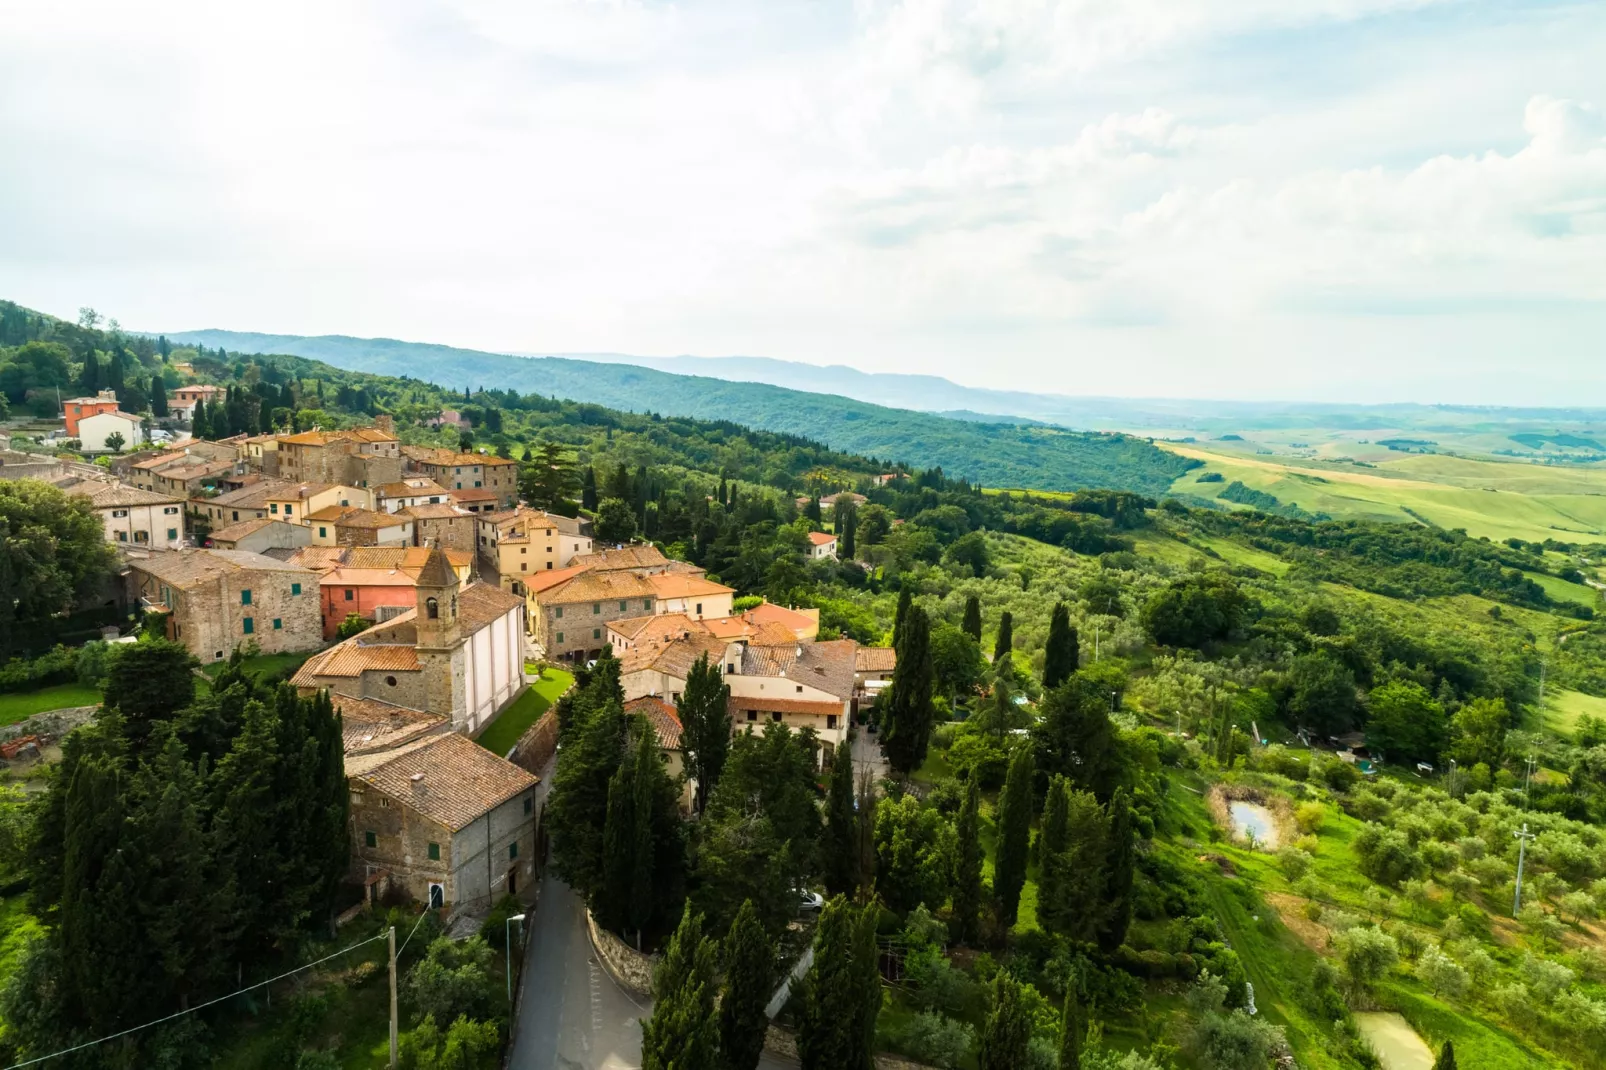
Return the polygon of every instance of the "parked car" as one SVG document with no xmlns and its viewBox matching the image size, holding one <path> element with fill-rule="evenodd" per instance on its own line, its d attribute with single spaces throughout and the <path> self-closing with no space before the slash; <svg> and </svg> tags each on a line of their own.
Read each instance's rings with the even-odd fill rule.
<svg viewBox="0 0 1606 1070">
<path fill-rule="evenodd" d="M 800 889 L 795 891 L 798 897 L 798 909 L 803 912 L 822 910 L 824 903 L 823 897 L 818 893 L 804 889 Z"/>
</svg>

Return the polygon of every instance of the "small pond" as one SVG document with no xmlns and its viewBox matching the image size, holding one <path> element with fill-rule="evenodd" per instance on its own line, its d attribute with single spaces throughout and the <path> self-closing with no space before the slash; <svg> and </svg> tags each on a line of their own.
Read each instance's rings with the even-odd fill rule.
<svg viewBox="0 0 1606 1070">
<path fill-rule="evenodd" d="M 1384 1070 L 1431 1070 L 1435 1059 L 1432 1052 L 1402 1015 L 1391 1012 L 1356 1012 L 1354 1016 L 1357 1027 L 1376 1053 Z"/>
<path fill-rule="evenodd" d="M 1229 810 L 1234 831 L 1240 835 L 1252 839 L 1258 847 L 1274 850 L 1278 847 L 1278 831 L 1272 812 L 1263 805 L 1241 800 L 1234 800 L 1229 802 Z"/>
</svg>

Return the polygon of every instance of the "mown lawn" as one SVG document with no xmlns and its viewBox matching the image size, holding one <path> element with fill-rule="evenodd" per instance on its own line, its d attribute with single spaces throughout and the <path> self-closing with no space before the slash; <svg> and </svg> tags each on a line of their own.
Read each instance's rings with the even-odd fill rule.
<svg viewBox="0 0 1606 1070">
<path fill-rule="evenodd" d="M 572 673 L 549 667 L 545 673 L 487 726 L 476 739 L 482 746 L 499 755 L 507 754 L 523 734 L 573 683 Z"/>
<path fill-rule="evenodd" d="M 0 694 L 0 725 L 7 725 L 23 720 L 36 713 L 63 708 L 96 705 L 101 701 L 101 691 L 97 688 L 85 686 L 77 683 L 66 683 L 28 692 Z"/>
<path fill-rule="evenodd" d="M 287 675 L 297 669 L 310 657 L 312 652 L 260 655 L 244 658 L 241 666 L 246 672 L 259 677 L 265 675 L 282 674 Z M 228 665 L 225 659 L 203 667 L 201 671 L 210 678 L 214 678 Z"/>
</svg>

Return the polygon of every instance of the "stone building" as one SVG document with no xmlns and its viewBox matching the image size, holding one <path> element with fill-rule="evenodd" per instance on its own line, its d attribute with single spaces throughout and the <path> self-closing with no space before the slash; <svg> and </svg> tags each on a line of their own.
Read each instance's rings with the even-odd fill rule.
<svg viewBox="0 0 1606 1070">
<path fill-rule="evenodd" d="M 277 455 L 280 477 L 291 480 L 330 483 L 340 483 L 369 487 L 395 482 L 401 478 L 403 469 L 400 441 L 390 430 L 381 426 L 345 430 L 316 430 L 278 437 Z"/>
<path fill-rule="evenodd" d="M 330 505 L 309 514 L 303 520 L 313 531 L 312 544 L 324 546 L 412 546 L 414 539 L 413 521 L 408 516 L 381 512 L 354 506 Z"/>
<path fill-rule="evenodd" d="M 344 551 L 330 569 L 315 568 L 320 574 L 320 603 L 326 639 L 333 639 L 342 623 L 352 614 L 373 622 L 385 622 L 414 608 L 416 580 L 428 560 L 429 549 L 410 547 L 354 547 Z M 461 584 L 470 581 L 473 555 L 465 551 L 441 550 Z"/>
<path fill-rule="evenodd" d="M 104 526 L 107 541 L 119 545 L 174 550 L 183 546 L 186 536 L 184 499 L 112 482 L 85 481 L 67 487 L 67 493 L 88 499 Z"/>
<path fill-rule="evenodd" d="M 584 661 L 600 656 L 606 642 L 605 631 L 610 621 L 656 613 L 656 593 L 649 579 L 629 571 L 595 572 L 575 567 L 542 574 L 529 582 L 527 598 L 537 611 L 531 619 L 532 637 L 550 660 Z"/>
<path fill-rule="evenodd" d="M 414 521 L 414 546 L 436 545 L 444 549 L 474 552 L 475 548 L 477 517 L 449 503 L 408 506 L 397 513 Z"/>
<path fill-rule="evenodd" d="M 578 520 L 520 505 L 514 509 L 479 515 L 476 520 L 478 538 L 477 547 L 485 568 L 498 572 L 504 589 L 522 595 L 526 592 L 521 579 L 532 573 L 566 568 L 579 557 L 592 553 L 593 541 L 584 525 Z"/>
<path fill-rule="evenodd" d="M 353 876 L 366 883 L 399 886 L 415 899 L 435 907 L 482 910 L 506 894 L 517 894 L 533 884 L 538 810 L 535 777 L 460 735 L 450 733 L 426 736 L 386 750 L 346 757 Z"/>
<path fill-rule="evenodd" d="M 167 637 L 185 645 L 203 663 L 226 659 L 239 644 L 255 642 L 266 655 L 317 650 L 323 643 L 316 572 L 249 551 L 208 549 L 153 553 L 129 559 L 130 579 L 140 605 L 167 613 Z"/>
<path fill-rule="evenodd" d="M 268 517 L 262 517 L 231 524 L 213 531 L 206 542 L 209 547 L 217 549 L 244 550 L 262 554 L 271 549 L 293 549 L 308 545 L 311 539 L 311 530 L 306 526 Z"/>
<path fill-rule="evenodd" d="M 396 482 L 379 485 L 374 488 L 376 510 L 394 514 L 405 508 L 421 505 L 449 503 L 449 497 L 446 489 L 427 476 L 413 475 L 407 476 Z"/>
<path fill-rule="evenodd" d="M 517 475 L 519 466 L 513 460 L 488 454 L 461 452 L 438 448 L 406 446 L 401 448 L 411 471 L 428 477 L 449 491 L 480 490 L 489 491 L 493 510 L 513 507 L 518 501 Z"/>
<path fill-rule="evenodd" d="M 769 724 L 784 723 L 793 729 L 813 728 L 820 743 L 834 746 L 846 740 L 851 716 L 858 644 L 852 639 L 770 646 L 736 644 L 724 665 L 724 681 L 730 688 L 729 705 L 734 731 L 766 731 Z"/>
</svg>

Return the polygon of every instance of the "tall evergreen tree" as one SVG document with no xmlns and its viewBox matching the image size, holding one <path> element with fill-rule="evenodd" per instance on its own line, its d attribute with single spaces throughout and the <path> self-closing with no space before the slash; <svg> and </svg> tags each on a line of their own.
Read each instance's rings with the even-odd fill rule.
<svg viewBox="0 0 1606 1070">
<path fill-rule="evenodd" d="M 1104 920 L 1098 931 L 1098 944 L 1105 953 L 1113 952 L 1124 942 L 1133 914 L 1132 890 L 1135 861 L 1135 833 L 1132 811 L 1127 790 L 1123 787 L 1116 790 L 1109 804 L 1109 830 L 1105 869 Z"/>
<path fill-rule="evenodd" d="M 776 946 L 767 933 L 751 900 L 745 900 L 723 941 L 724 989 L 719 1012 L 720 1048 L 724 1070 L 754 1070 L 762 1054 L 768 1023 L 766 1005 L 775 986 Z"/>
<path fill-rule="evenodd" d="M 911 606 L 904 618 L 887 708 L 882 717 L 883 729 L 882 744 L 891 768 L 906 775 L 918 768 L 926 757 L 934 717 L 933 694 L 935 675 L 930 646 L 929 618 L 921 607 Z"/>
<path fill-rule="evenodd" d="M 1062 1014 L 1058 1064 L 1058 1070 L 1081 1070 L 1082 1037 L 1086 1030 L 1086 1023 L 1075 979 L 1068 983 Z"/>
<path fill-rule="evenodd" d="M 967 597 L 961 626 L 961 630 L 979 644 L 981 642 L 982 624 L 979 597 L 973 594 Z"/>
<path fill-rule="evenodd" d="M 582 507 L 589 512 L 593 512 L 598 508 L 599 498 L 595 471 L 593 466 L 587 465 L 584 471 L 582 479 L 582 494 L 581 503 Z"/>
<path fill-rule="evenodd" d="M 1050 779 L 1038 840 L 1038 916 L 1043 929 L 1052 932 L 1064 932 L 1066 915 L 1078 909 L 1087 910 L 1087 904 L 1067 902 L 1064 868 L 1066 860 L 1069 789 L 1064 777 L 1056 775 Z"/>
<path fill-rule="evenodd" d="M 1027 1049 L 1033 1029 L 1030 1014 L 1025 1004 L 1020 984 L 1006 970 L 997 970 L 990 992 L 989 1009 L 980 1038 L 978 1070 L 1017 1070 L 1027 1065 Z"/>
<path fill-rule="evenodd" d="M 979 915 L 983 893 L 982 881 L 983 851 L 979 836 L 979 784 L 974 774 L 966 785 L 964 800 L 957 819 L 957 848 L 955 862 L 954 889 L 952 896 L 954 917 L 959 929 L 959 940 L 970 945 L 980 937 Z"/>
<path fill-rule="evenodd" d="M 564 732 L 563 760 L 558 766 L 546 808 L 546 818 L 551 837 L 553 862 L 558 875 L 577 891 L 591 899 L 603 884 L 603 841 L 609 808 L 611 779 L 623 760 L 625 747 L 625 718 L 620 701 L 606 693 L 606 674 L 594 669 L 585 687 L 576 686 L 569 728 Z M 607 658 L 597 668 L 603 668 L 615 659 Z"/>
<path fill-rule="evenodd" d="M 1016 921 L 1021 892 L 1025 882 L 1032 810 L 1032 783 L 1035 772 L 1031 746 L 1018 747 L 1010 762 L 998 808 L 998 835 L 994 879 L 994 893 L 1001 922 L 1006 929 Z"/>
<path fill-rule="evenodd" d="M 79 385 L 84 396 L 93 397 L 102 387 L 101 368 L 94 349 L 90 348 L 85 352 L 83 366 L 80 374 Z"/>
<path fill-rule="evenodd" d="M 912 590 L 908 587 L 902 587 L 896 606 L 892 642 L 894 648 L 901 646 L 903 630 L 908 616 L 909 611 L 912 607 Z"/>
<path fill-rule="evenodd" d="M 996 638 L 993 659 L 996 662 L 1012 652 L 1013 646 L 1013 630 L 1012 613 L 1006 610 L 1002 613 Z"/>
<path fill-rule="evenodd" d="M 1065 796 L 1066 814 L 1063 844 L 1051 878 L 1047 881 L 1051 898 L 1044 899 L 1040 883 L 1039 914 L 1045 928 L 1081 943 L 1093 942 L 1105 918 L 1102 906 L 1105 902 L 1108 820 L 1106 812 L 1091 792 L 1069 790 L 1069 778 L 1063 778 L 1067 789 Z"/>
<path fill-rule="evenodd" d="M 825 885 L 829 895 L 852 895 L 862 883 L 857 840 L 857 819 L 854 795 L 854 766 L 850 741 L 845 740 L 836 747 L 827 798 L 825 838 L 822 844 L 822 866 Z"/>
<path fill-rule="evenodd" d="M 822 525 L 823 521 L 821 502 L 819 496 L 816 495 L 810 498 L 804 510 L 803 516 L 816 528 Z"/>
<path fill-rule="evenodd" d="M 729 686 L 723 683 L 719 664 L 711 664 L 705 653 L 689 669 L 678 709 L 682 723 L 682 740 L 686 771 L 696 782 L 695 806 L 698 813 L 703 812 L 723 770 L 730 745 Z"/>
<path fill-rule="evenodd" d="M 1057 603 L 1052 613 L 1045 649 L 1045 659 L 1043 671 L 1043 684 L 1045 688 L 1057 687 L 1078 670 L 1079 650 L 1077 631 L 1070 625 L 1068 609 L 1064 603 Z"/>
<path fill-rule="evenodd" d="M 840 541 L 842 559 L 850 561 L 856 559 L 857 506 L 845 497 L 839 497 L 834 507 L 833 524 Z"/>
<path fill-rule="evenodd" d="M 719 1022 L 714 1005 L 717 950 L 714 942 L 703 935 L 702 917 L 693 913 L 688 903 L 654 974 L 655 1001 L 652 1016 L 642 1024 L 642 1070 L 714 1070 L 719 1064 Z"/>
<path fill-rule="evenodd" d="M 1432 1070 L 1457 1070 L 1457 1064 L 1452 1041 L 1446 1040 L 1435 1061 Z"/>
<path fill-rule="evenodd" d="M 802 983 L 802 1009 L 798 1033 L 799 1057 L 803 1070 L 870 1070 L 873 1064 L 874 1025 L 882 1001 L 876 961 L 875 924 L 877 909 L 873 903 L 859 908 L 840 895 L 828 903 L 816 928 L 814 961 Z"/>
<path fill-rule="evenodd" d="M 108 674 L 103 699 L 105 706 L 117 708 L 128 722 L 130 738 L 137 744 L 143 741 L 153 722 L 170 719 L 177 710 L 190 705 L 194 697 L 194 679 L 192 671 L 197 659 L 180 643 L 158 639 L 128 645 L 114 662 Z"/>
<path fill-rule="evenodd" d="M 191 435 L 198 440 L 206 440 L 212 438 L 211 430 L 205 400 L 201 399 L 196 404 L 192 412 L 190 423 Z"/>
<path fill-rule="evenodd" d="M 166 418 L 169 414 L 165 384 L 159 374 L 151 376 L 149 395 L 152 415 L 157 418 Z"/>
</svg>

